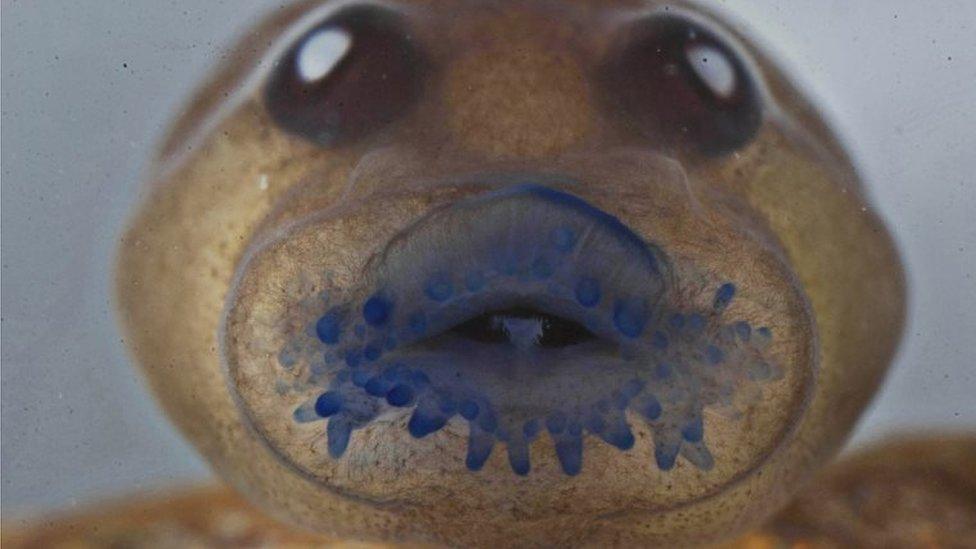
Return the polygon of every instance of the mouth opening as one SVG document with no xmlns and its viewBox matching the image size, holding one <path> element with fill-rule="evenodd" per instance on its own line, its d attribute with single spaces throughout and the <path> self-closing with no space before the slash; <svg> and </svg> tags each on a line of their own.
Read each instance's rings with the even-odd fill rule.
<svg viewBox="0 0 976 549">
<path fill-rule="evenodd" d="M 538 347 L 545 349 L 557 349 L 582 344 L 596 339 L 595 335 L 576 321 L 549 314 L 528 306 L 517 306 L 501 309 L 491 310 L 461 323 L 450 329 L 451 333 L 478 343 L 497 344 L 507 344 L 522 348 Z"/>
</svg>

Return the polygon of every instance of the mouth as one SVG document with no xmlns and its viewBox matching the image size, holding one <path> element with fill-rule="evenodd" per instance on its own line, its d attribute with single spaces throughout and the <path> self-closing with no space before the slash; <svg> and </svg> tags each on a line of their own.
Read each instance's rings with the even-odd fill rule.
<svg viewBox="0 0 976 549">
<path fill-rule="evenodd" d="M 705 409 L 732 406 L 745 387 L 778 377 L 779 369 L 762 357 L 771 337 L 769 329 L 724 316 L 737 290 L 732 280 L 711 287 L 710 307 L 696 306 L 682 295 L 669 256 L 616 218 L 571 194 L 540 186 L 518 186 L 464 200 L 430 213 L 407 228 L 369 263 L 361 285 L 331 299 L 309 327 L 323 360 L 308 379 L 321 390 L 294 410 L 293 419 L 300 424 L 325 420 L 328 452 L 335 460 L 343 456 L 355 432 L 386 414 L 410 412 L 407 428 L 414 438 L 428 437 L 453 421 L 468 422 L 467 469 L 480 471 L 496 445 L 505 444 L 512 472 L 526 476 L 531 470 L 528 446 L 547 430 L 564 474 L 577 475 L 583 467 L 583 437 L 590 434 L 623 451 L 635 446 L 629 416 L 648 422 L 653 433 L 655 464 L 662 470 L 672 469 L 679 454 L 701 470 L 713 465 L 704 430 Z"/>
</svg>

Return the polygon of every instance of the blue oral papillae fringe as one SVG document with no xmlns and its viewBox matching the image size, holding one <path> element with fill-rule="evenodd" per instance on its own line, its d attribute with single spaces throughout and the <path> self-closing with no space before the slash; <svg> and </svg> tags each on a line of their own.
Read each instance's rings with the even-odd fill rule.
<svg viewBox="0 0 976 549">
<path fill-rule="evenodd" d="M 680 454 L 698 468 L 707 469 L 714 464 L 704 440 L 703 406 L 694 395 L 675 391 L 673 383 L 680 363 L 694 362 L 694 368 L 729 368 L 724 356 L 765 343 L 769 336 L 768 328 L 755 329 L 743 320 L 723 325 L 717 330 L 720 341 L 702 340 L 706 319 L 702 313 L 664 315 L 663 326 L 646 332 L 651 348 L 656 351 L 646 375 L 622 381 L 617 390 L 594 400 L 590 406 L 554 410 L 544 416 L 520 419 L 517 426 L 494 406 L 491 396 L 459 386 L 432 383 L 422 366 L 410 368 L 401 362 L 368 361 L 364 358 L 372 344 L 367 343 L 362 350 L 347 353 L 358 358 L 349 360 L 309 408 L 308 403 L 295 411 L 295 421 L 306 422 L 328 418 L 328 451 L 335 459 L 342 456 L 354 431 L 366 425 L 388 408 L 413 408 L 406 427 L 414 438 L 423 438 L 444 428 L 454 417 L 468 422 L 470 431 L 465 465 L 472 471 L 481 470 L 498 441 L 506 445 L 510 467 L 518 476 L 530 474 L 529 445 L 544 429 L 553 440 L 556 455 L 565 475 L 577 475 L 583 468 L 583 439 L 588 433 L 625 452 L 636 444 L 625 414 L 630 410 L 653 426 L 655 464 L 662 470 L 671 470 Z M 746 368 L 749 379 L 761 381 L 771 376 L 771 366 L 762 361 L 731 366 Z M 716 290 L 714 315 L 719 315 L 730 303 L 735 288 L 727 283 Z M 363 307 L 363 317 L 380 318 L 371 307 Z M 664 422 L 669 406 L 674 413 Z"/>
<path fill-rule="evenodd" d="M 457 417 L 469 424 L 468 452 L 464 462 L 472 472 L 482 469 L 497 442 L 505 443 L 511 468 L 518 476 L 530 473 L 529 445 L 547 430 L 564 473 L 576 476 L 583 468 L 583 439 L 588 433 L 625 452 L 636 444 L 625 414 L 633 411 L 653 428 L 655 462 L 662 471 L 673 468 L 679 455 L 697 467 L 707 469 L 712 466 L 702 415 L 706 402 L 699 388 L 701 379 L 762 382 L 777 373 L 758 353 L 771 337 L 768 328 L 754 328 L 743 320 L 723 325 L 719 320 L 736 296 L 736 286 L 727 282 L 716 288 L 710 311 L 673 312 L 659 311 L 667 282 L 667 264 L 662 251 L 644 242 L 618 220 L 574 196 L 549 189 L 529 186 L 504 192 L 474 205 L 508 221 L 507 232 L 497 237 L 482 227 L 469 227 L 464 258 L 439 266 L 439 253 L 426 248 L 410 252 L 423 258 L 386 258 L 396 275 L 413 286 L 386 287 L 365 298 L 358 307 L 345 304 L 330 308 L 315 321 L 312 331 L 329 352 L 335 373 L 324 392 L 295 410 L 294 419 L 302 423 L 328 418 L 327 447 L 334 458 L 342 457 L 354 433 L 391 408 L 413 409 L 406 428 L 416 439 L 432 435 Z M 535 296 L 548 295 L 599 335 L 641 349 L 631 360 L 645 365 L 638 375 L 624 375 L 606 394 L 572 395 L 575 404 L 534 417 L 514 417 L 500 404 L 501 396 L 466 385 L 464 379 L 431 381 L 432 369 L 397 358 L 397 350 L 451 326 L 439 316 L 444 308 L 465 306 L 465 299 L 480 307 L 479 296 L 516 291 Z M 283 353 L 282 368 L 293 368 L 295 359 Z M 435 230 L 427 238 L 455 238 Z M 639 287 L 644 295 L 616 295 Z M 609 263 L 605 256 L 622 258 Z M 607 376 L 621 375 L 609 369 Z"/>
</svg>

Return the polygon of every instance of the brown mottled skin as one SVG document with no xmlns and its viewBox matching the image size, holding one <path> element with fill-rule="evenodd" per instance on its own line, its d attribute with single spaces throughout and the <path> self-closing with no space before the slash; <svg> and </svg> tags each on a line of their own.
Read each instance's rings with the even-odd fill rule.
<svg viewBox="0 0 976 549">
<path fill-rule="evenodd" d="M 857 548 L 967 548 L 976 546 L 976 438 L 971 430 L 953 432 L 900 433 L 856 452 L 826 467 L 780 512 L 760 529 L 734 541 L 719 545 L 716 549 L 769 549 L 781 547 L 801 547 L 813 549 Z"/>
<path fill-rule="evenodd" d="M 417 104 L 388 127 L 340 147 L 318 147 L 277 128 L 262 102 L 261 80 L 282 34 L 322 3 L 303 3 L 275 12 L 233 50 L 239 53 L 203 87 L 165 142 L 142 205 L 121 240 L 117 279 L 119 305 L 126 342 L 167 413 L 223 478 L 273 515 L 308 529 L 361 540 L 434 542 L 457 546 L 649 545 L 696 544 L 730 536 L 759 522 L 782 505 L 810 474 L 837 450 L 880 381 L 898 343 L 904 315 L 904 283 L 897 252 L 831 131 L 779 70 L 740 34 L 703 14 L 745 53 L 764 90 L 767 114 L 754 140 L 733 154 L 707 158 L 679 145 L 655 149 L 616 118 L 593 76 L 627 23 L 657 8 L 654 3 L 577 1 L 484 3 L 444 1 L 390 4 L 401 10 L 434 68 Z M 243 415 L 235 392 L 268 392 L 267 417 L 286 419 L 288 410 L 261 381 L 273 356 L 261 348 L 287 339 L 274 328 L 314 273 L 329 272 L 340 287 L 361 281 L 370 258 L 406 226 L 434 208 L 498 186 L 499 173 L 552 173 L 575 184 L 553 182 L 619 218 L 640 235 L 667 250 L 687 287 L 733 279 L 740 285 L 734 312 L 741 318 L 767 323 L 777 335 L 770 352 L 786 371 L 738 421 L 708 414 L 704 420 L 717 465 L 706 473 L 680 461 L 669 473 L 655 469 L 648 431 L 634 424 L 637 446 L 623 454 L 587 438 L 585 468 L 577 478 L 560 474 L 547 436 L 532 444 L 533 475 L 516 478 L 497 450 L 477 475 L 463 468 L 465 430 L 455 424 L 422 440 L 411 439 L 402 428 L 403 418 L 358 430 L 343 460 L 323 459 L 312 451 L 312 434 L 285 424 L 270 427 Z M 228 361 L 254 376 L 228 380 Z"/>
<path fill-rule="evenodd" d="M 780 513 L 763 529 L 785 541 L 802 540 L 814 547 L 856 547 L 873 548 L 896 547 L 973 547 L 976 543 L 976 439 L 971 431 L 944 434 L 929 432 L 912 436 L 903 434 L 861 451 L 827 468 Z"/>
</svg>

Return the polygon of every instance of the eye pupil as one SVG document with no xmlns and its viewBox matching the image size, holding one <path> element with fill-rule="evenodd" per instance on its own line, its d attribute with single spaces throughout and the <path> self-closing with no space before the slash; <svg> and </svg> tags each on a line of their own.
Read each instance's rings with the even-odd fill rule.
<svg viewBox="0 0 976 549">
<path fill-rule="evenodd" d="M 270 77 L 265 92 L 265 104 L 270 115 L 283 130 L 325 146 L 345 143 L 388 124 L 404 113 L 420 93 L 422 67 L 421 56 L 406 33 L 399 16 L 387 9 L 373 6 L 354 6 L 340 11 L 308 32 L 287 52 Z"/>
<path fill-rule="evenodd" d="M 501 310 L 490 311 L 466 321 L 452 328 L 451 332 L 462 337 L 481 343 L 492 344 L 511 344 L 517 346 L 533 345 L 544 348 L 560 348 L 578 344 L 595 338 L 594 334 L 578 323 L 570 320 L 524 307 L 515 307 Z"/>
<path fill-rule="evenodd" d="M 638 24 L 629 36 L 626 44 L 607 66 L 607 89 L 612 97 L 612 105 L 619 110 L 628 124 L 635 126 L 644 136 L 669 144 L 690 145 L 705 154 L 716 155 L 736 150 L 750 141 L 758 129 L 761 119 L 761 105 L 755 84 L 744 65 L 731 48 L 709 31 L 688 20 L 669 16 L 653 18 Z"/>
</svg>

